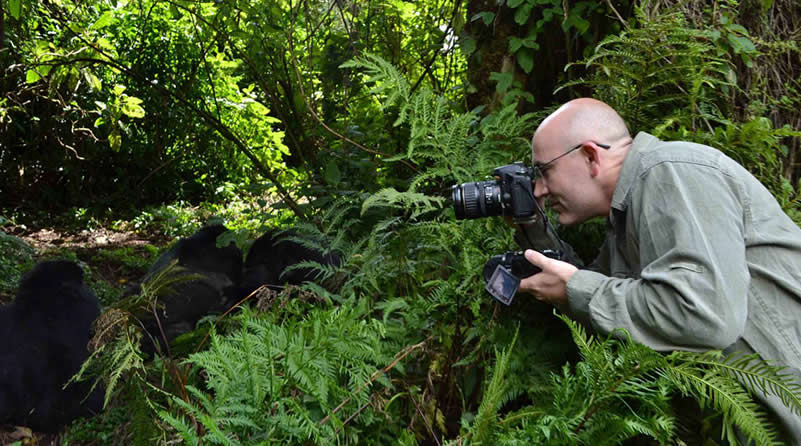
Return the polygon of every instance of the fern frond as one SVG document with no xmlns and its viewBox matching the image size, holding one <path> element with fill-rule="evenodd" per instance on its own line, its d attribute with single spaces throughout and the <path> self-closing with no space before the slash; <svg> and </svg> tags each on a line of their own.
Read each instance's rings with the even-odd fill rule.
<svg viewBox="0 0 801 446">
<path fill-rule="evenodd" d="M 382 110 L 394 106 L 398 106 L 399 110 L 399 115 L 394 124 L 396 127 L 406 122 L 409 105 L 411 88 L 408 82 L 398 70 L 392 65 L 377 55 L 366 53 L 362 57 L 350 60 L 341 65 L 342 68 L 357 68 L 364 69 L 369 76 L 364 83 L 374 84 L 370 91 L 374 95 L 385 95 L 384 101 L 381 105 Z"/>
<path fill-rule="evenodd" d="M 711 352 L 692 357 L 685 352 L 678 352 L 673 355 L 674 358 L 682 358 L 687 361 L 691 361 L 696 364 L 723 371 L 736 378 L 752 392 L 761 392 L 767 395 L 777 395 L 794 414 L 801 415 L 801 384 L 796 376 L 789 372 L 783 373 L 786 367 L 772 365 L 770 361 L 762 360 L 758 354 L 745 354 L 741 352 L 736 352 L 724 358 L 720 352 Z"/>
<path fill-rule="evenodd" d="M 411 211 L 410 219 L 414 220 L 419 216 L 430 211 L 439 210 L 445 204 L 445 199 L 414 192 L 400 192 L 392 188 L 386 188 L 380 190 L 365 200 L 362 205 L 362 216 L 368 210 L 373 207 L 380 206 L 387 206 L 404 210 Z"/>
<path fill-rule="evenodd" d="M 506 374 L 508 370 L 511 353 L 514 348 L 519 330 L 516 330 L 512 341 L 506 349 L 499 353 L 496 350 L 496 364 L 492 372 L 492 377 L 487 386 L 477 413 L 473 429 L 473 436 L 475 443 L 479 445 L 486 444 L 491 444 L 493 428 L 502 399 L 506 392 Z"/>
</svg>

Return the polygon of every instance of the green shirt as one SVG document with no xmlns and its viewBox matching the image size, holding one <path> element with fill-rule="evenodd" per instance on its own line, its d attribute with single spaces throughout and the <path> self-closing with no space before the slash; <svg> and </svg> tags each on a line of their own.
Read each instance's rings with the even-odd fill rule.
<svg viewBox="0 0 801 446">
<path fill-rule="evenodd" d="M 588 320 L 597 331 L 607 334 L 618 328 L 626 329 L 634 340 L 660 351 L 725 349 L 733 345 L 739 350 L 759 352 L 760 356 L 801 370 L 801 229 L 786 215 L 770 192 L 742 166 L 719 151 L 707 146 L 684 142 L 664 142 L 646 133 L 638 133 L 627 155 L 613 195 L 605 243 L 591 270 L 578 270 L 567 283 L 569 308 L 580 318 Z"/>
</svg>

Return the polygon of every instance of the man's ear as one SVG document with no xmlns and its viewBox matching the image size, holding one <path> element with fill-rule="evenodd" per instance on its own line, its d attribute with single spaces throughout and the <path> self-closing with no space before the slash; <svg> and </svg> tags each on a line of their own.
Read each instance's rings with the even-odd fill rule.
<svg viewBox="0 0 801 446">
<path fill-rule="evenodd" d="M 592 177 L 597 177 L 600 173 L 601 154 L 600 151 L 604 149 L 593 142 L 589 141 L 582 146 L 582 152 L 590 167 Z"/>
</svg>

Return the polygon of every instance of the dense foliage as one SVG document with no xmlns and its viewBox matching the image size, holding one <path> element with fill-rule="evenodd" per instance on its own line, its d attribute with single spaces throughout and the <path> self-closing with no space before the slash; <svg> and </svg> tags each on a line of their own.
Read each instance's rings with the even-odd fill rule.
<svg viewBox="0 0 801 446">
<path fill-rule="evenodd" d="M 66 214 L 74 225 L 129 219 L 119 227 L 159 228 L 170 235 L 186 234 L 212 213 L 243 233 L 292 224 L 320 250 L 339 252 L 345 260 L 339 267 L 312 265 L 334 289 L 316 284 L 253 296 L 241 311 L 206 320 L 169 355 L 146 361 L 141 357 L 136 311 L 150 308 L 170 277 L 154 277 L 136 296 L 108 301 L 85 377 L 100 379 L 106 386 L 107 415 L 75 425 L 66 437 L 74 442 L 228 444 L 659 444 L 736 442 L 735 427 L 761 445 L 778 441 L 774 424 L 748 393 L 763 388 L 801 414 L 801 390 L 775 367 L 749 358 L 679 352 L 666 356 L 619 336 L 598 339 L 544 305 L 520 299 L 508 309 L 486 297 L 480 272 L 488 256 L 513 248 L 511 229 L 500 219 L 456 221 L 447 198 L 451 184 L 483 179 L 494 167 L 530 157 L 528 140 L 539 119 L 565 99 L 588 94 L 615 105 L 634 130 L 716 146 L 745 165 L 767 185 L 794 220 L 801 223 L 798 195 L 801 85 L 801 52 L 797 40 L 801 6 L 790 0 L 693 2 L 514 0 L 363 1 L 71 1 L 4 0 L 0 20 L 0 192 L 2 217 L 37 227 Z M 9 290 L 34 253 L 17 239 L 0 232 L 0 291 Z M 559 229 L 584 257 L 591 258 L 599 238 L 596 224 Z M 125 425 L 112 421 L 128 413 Z"/>
</svg>

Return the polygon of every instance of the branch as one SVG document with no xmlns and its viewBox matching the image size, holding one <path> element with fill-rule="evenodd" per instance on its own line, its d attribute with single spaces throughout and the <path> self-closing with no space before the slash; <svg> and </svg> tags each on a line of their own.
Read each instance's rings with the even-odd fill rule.
<svg viewBox="0 0 801 446">
<path fill-rule="evenodd" d="M 222 136 L 234 144 L 241 152 L 247 156 L 259 172 L 272 181 L 279 193 L 290 208 L 301 218 L 305 218 L 305 214 L 287 190 L 278 180 L 274 173 L 264 166 L 258 158 L 237 135 L 217 118 L 193 104 L 181 94 L 166 88 L 160 84 L 153 84 L 130 68 L 115 60 L 102 49 L 94 45 L 83 36 L 72 32 L 73 36 L 107 59 L 101 59 L 86 57 L 69 59 L 63 63 L 72 63 L 81 61 L 106 65 L 118 70 L 132 79 L 166 94 L 197 114 Z M 55 13 L 54 18 L 67 28 L 71 29 L 63 20 L 59 13 Z"/>
<path fill-rule="evenodd" d="M 326 123 L 322 121 L 314 110 L 304 91 L 303 84 L 300 72 L 297 66 L 296 58 L 294 50 L 293 38 L 292 38 L 296 15 L 293 15 L 290 25 L 287 30 L 287 37 L 289 45 L 292 66 L 294 70 L 300 91 L 309 112 L 315 120 L 329 132 L 339 138 L 367 152 L 379 155 L 386 155 L 384 153 L 368 148 L 330 128 Z"/>
<path fill-rule="evenodd" d="M 453 23 L 458 13 L 459 7 L 460 5 L 459 0 L 456 0 L 453 12 L 449 21 L 446 29 L 441 39 L 440 39 L 438 47 L 434 51 L 434 53 L 427 65 L 424 71 L 410 90 L 411 95 L 418 87 L 421 83 L 424 78 L 429 74 L 432 67 L 438 55 L 439 50 L 438 48 L 444 43 L 447 36 L 447 31 L 453 29 Z"/>
</svg>

